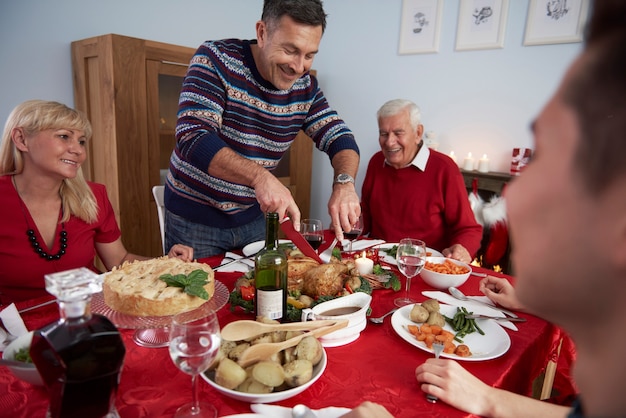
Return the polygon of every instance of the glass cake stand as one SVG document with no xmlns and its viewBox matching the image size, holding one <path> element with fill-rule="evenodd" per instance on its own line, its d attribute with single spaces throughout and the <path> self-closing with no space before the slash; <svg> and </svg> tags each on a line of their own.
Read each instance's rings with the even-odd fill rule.
<svg viewBox="0 0 626 418">
<path fill-rule="evenodd" d="M 172 320 L 172 316 L 154 316 L 142 317 L 129 315 L 118 312 L 112 309 L 104 302 L 102 291 L 93 295 L 91 303 L 91 312 L 106 316 L 116 327 L 126 329 L 135 329 L 136 331 L 133 337 L 134 342 L 141 346 L 152 348 L 164 347 L 168 345 L 169 341 L 169 326 Z M 227 287 L 222 282 L 215 280 L 215 289 L 213 297 L 206 303 L 216 312 L 224 306 L 228 300 L 229 294 Z"/>
</svg>

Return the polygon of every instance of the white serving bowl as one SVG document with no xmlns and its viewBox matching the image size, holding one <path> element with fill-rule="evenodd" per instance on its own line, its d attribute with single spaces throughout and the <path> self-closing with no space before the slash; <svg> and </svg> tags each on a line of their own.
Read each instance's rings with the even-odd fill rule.
<svg viewBox="0 0 626 418">
<path fill-rule="evenodd" d="M 309 309 L 304 309 L 302 313 L 302 321 L 313 320 L 342 320 L 346 319 L 349 321 L 346 327 L 318 338 L 324 347 L 333 347 L 343 345 L 354 341 L 359 337 L 360 333 L 367 326 L 366 315 L 372 299 L 371 295 L 361 292 L 355 292 L 355 293 L 321 303 Z M 348 314 L 330 315 L 324 315 L 326 313 L 344 308 L 353 308 L 357 310 Z"/>
<path fill-rule="evenodd" d="M 252 403 L 270 403 L 288 399 L 303 392 L 319 379 L 325 370 L 327 363 L 327 356 L 325 351 L 323 351 L 322 358 L 320 362 L 313 368 L 313 376 L 308 382 L 300 386 L 281 391 L 274 392 L 267 394 L 255 394 L 239 392 L 234 390 L 228 389 L 217 384 L 214 380 L 215 371 L 212 371 L 201 374 L 202 378 L 211 386 L 219 392 L 229 397 L 240 401 Z"/>
<path fill-rule="evenodd" d="M 467 272 L 463 274 L 446 274 L 435 272 L 424 267 L 419 274 L 425 283 L 437 289 L 447 289 L 452 286 L 457 287 L 466 282 L 471 272 L 471 267 L 467 264 L 460 261 L 444 257 L 427 257 L 426 261 L 431 263 L 440 264 L 444 263 L 444 261 L 448 260 L 459 266 L 465 267 Z"/>
<path fill-rule="evenodd" d="M 43 386 L 43 381 L 35 365 L 31 363 L 23 363 L 23 366 L 7 366 L 16 377 L 34 385 Z M 32 340 L 33 333 L 32 331 L 28 333 L 18 337 L 7 346 L 2 354 L 2 358 L 8 360 L 15 360 L 14 356 L 21 348 L 29 348 Z"/>
</svg>

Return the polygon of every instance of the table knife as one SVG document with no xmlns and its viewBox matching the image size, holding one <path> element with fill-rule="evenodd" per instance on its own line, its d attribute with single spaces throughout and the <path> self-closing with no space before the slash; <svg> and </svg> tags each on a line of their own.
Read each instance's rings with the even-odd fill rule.
<svg viewBox="0 0 626 418">
<path fill-rule="evenodd" d="M 476 314 L 468 314 L 470 315 L 465 315 L 465 318 L 470 319 L 487 319 L 500 320 L 504 320 L 512 322 L 525 322 L 526 320 L 525 318 L 521 318 L 517 317 L 518 318 L 510 317 L 499 317 L 486 315 Z"/>
</svg>

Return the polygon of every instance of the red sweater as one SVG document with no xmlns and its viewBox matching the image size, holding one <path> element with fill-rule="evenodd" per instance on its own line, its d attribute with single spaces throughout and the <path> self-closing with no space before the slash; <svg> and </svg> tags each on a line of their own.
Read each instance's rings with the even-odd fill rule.
<svg viewBox="0 0 626 418">
<path fill-rule="evenodd" d="M 476 221 L 470 206 L 462 174 L 456 164 L 447 155 L 431 150 L 424 172 L 412 164 L 398 170 L 385 163 L 383 153 L 379 151 L 370 159 L 362 189 L 362 207 L 364 222 L 364 234 L 369 232 L 370 237 L 383 239 L 389 242 L 397 242 L 403 238 L 409 237 L 423 240 L 427 246 L 440 251 L 454 244 L 461 244 L 474 256 L 480 247 L 482 236 L 482 228 Z"/>
<path fill-rule="evenodd" d="M 88 224 L 73 215 L 65 225 L 68 241 L 67 252 L 59 260 L 53 261 L 44 260 L 33 250 L 26 233 L 28 226 L 24 217 L 28 217 L 29 225 L 34 228 L 39 242 L 44 243 L 29 212 L 22 212 L 18 195 L 11 181 L 11 175 L 0 176 L 0 251 L 0 304 L 4 305 L 14 302 L 49 295 L 45 289 L 44 278 L 45 274 L 81 267 L 88 267 L 95 271 L 94 261 L 96 254 L 94 242 L 109 243 L 118 239 L 121 235 L 104 184 L 88 183 L 95 195 L 99 209 L 98 218 L 93 224 Z M 56 233 L 53 247 L 49 249 L 42 243 L 44 250 L 55 255 L 59 250 L 59 226 Z"/>
</svg>

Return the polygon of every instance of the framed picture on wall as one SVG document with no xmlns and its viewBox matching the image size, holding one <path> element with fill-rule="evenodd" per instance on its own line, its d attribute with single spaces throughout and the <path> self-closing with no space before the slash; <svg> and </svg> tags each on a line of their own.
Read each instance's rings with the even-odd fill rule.
<svg viewBox="0 0 626 418">
<path fill-rule="evenodd" d="M 399 54 L 433 53 L 438 51 L 442 11 L 443 0 L 403 0 L 400 30 L 399 50 Z"/>
<path fill-rule="evenodd" d="M 523 44 L 526 46 L 565 43 L 581 42 L 583 37 L 583 31 L 587 16 L 590 4 L 589 0 L 530 0 Z"/>
<path fill-rule="evenodd" d="M 460 0 L 460 5 L 458 19 L 456 45 L 456 50 L 464 50 L 487 49 L 503 48 L 504 44 L 504 39 L 509 0 Z"/>
</svg>

